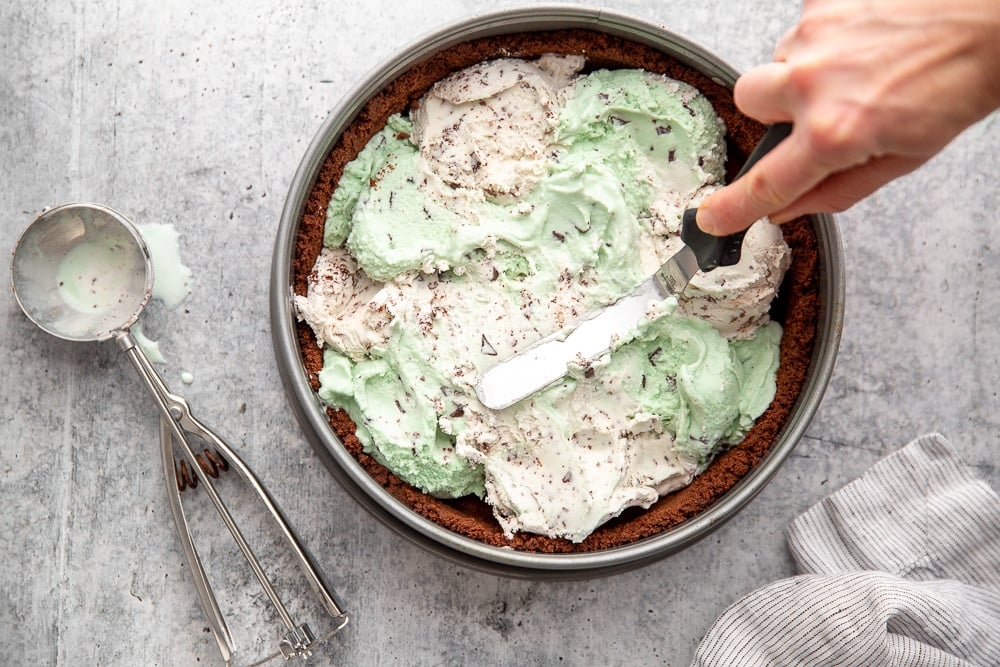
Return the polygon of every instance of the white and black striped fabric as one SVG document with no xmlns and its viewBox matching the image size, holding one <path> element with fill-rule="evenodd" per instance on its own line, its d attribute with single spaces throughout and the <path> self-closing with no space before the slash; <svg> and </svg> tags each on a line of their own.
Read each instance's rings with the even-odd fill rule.
<svg viewBox="0 0 1000 667">
<path fill-rule="evenodd" d="M 881 461 L 861 477 L 798 517 L 788 529 L 788 542 L 800 575 L 765 586 L 732 605 L 712 626 L 698 648 L 692 667 L 815 666 L 981 667 L 1000 666 L 1000 497 L 984 482 L 976 478 L 944 437 L 933 433 L 921 437 Z"/>
</svg>

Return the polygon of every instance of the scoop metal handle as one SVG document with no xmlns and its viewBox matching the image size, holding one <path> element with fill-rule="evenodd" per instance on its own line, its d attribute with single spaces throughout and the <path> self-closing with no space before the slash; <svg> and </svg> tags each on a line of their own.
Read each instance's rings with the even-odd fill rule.
<svg viewBox="0 0 1000 667">
<path fill-rule="evenodd" d="M 160 426 L 161 459 L 165 473 L 168 492 L 168 504 L 189 569 L 196 588 L 201 607 L 226 665 L 230 665 L 235 648 L 231 633 L 210 584 L 190 530 L 181 501 L 174 470 L 174 457 L 171 428 L 168 419 L 161 417 Z"/>
<path fill-rule="evenodd" d="M 198 464 L 187 434 L 192 433 L 217 448 L 255 493 L 271 514 L 300 564 L 312 588 L 329 614 L 340 621 L 336 630 L 346 625 L 348 617 L 333 597 L 331 588 L 267 491 L 240 457 L 216 434 L 192 416 L 188 401 L 170 392 L 128 330 L 117 333 L 116 340 L 152 394 L 161 413 L 161 427 L 181 449 L 250 567 L 287 631 L 280 643 L 281 654 L 287 658 L 297 655 L 308 655 L 315 638 L 307 624 L 297 625 L 281 600 L 260 563 L 207 474 Z M 228 629 L 204 577 L 200 564 L 192 568 L 202 604 L 224 656 L 233 651 Z M 198 560 L 197 551 L 185 552 L 188 557 Z M 184 519 L 182 512 L 174 515 L 175 521 Z M 182 546 L 186 543 L 184 532 L 180 529 Z"/>
<path fill-rule="evenodd" d="M 716 236 L 701 230 L 696 221 L 697 207 L 684 210 L 682 221 L 681 237 L 684 243 L 694 251 L 700 271 L 710 271 L 721 266 L 732 266 L 740 261 L 742 245 L 746 230 L 727 236 Z M 765 155 L 789 136 L 793 127 L 791 123 L 778 123 L 770 126 L 732 181 L 739 179 Z"/>
</svg>

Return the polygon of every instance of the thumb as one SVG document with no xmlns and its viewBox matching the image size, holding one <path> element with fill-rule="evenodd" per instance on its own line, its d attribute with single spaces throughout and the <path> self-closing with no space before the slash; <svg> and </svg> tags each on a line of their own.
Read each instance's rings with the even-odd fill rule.
<svg viewBox="0 0 1000 667">
<path fill-rule="evenodd" d="M 805 149 L 800 134 L 796 128 L 789 137 L 764 156 L 744 175 L 732 183 L 708 196 L 698 208 L 697 222 L 704 232 L 716 235 L 729 235 L 745 229 L 758 219 L 787 207 L 827 177 L 828 169 L 817 163 Z"/>
<path fill-rule="evenodd" d="M 779 224 L 805 214 L 823 212 L 837 212 L 845 210 L 891 181 L 914 170 L 925 162 L 926 158 L 907 156 L 888 156 L 880 158 L 874 158 L 864 165 L 833 174 L 783 210 L 773 212 L 769 215 L 772 222 Z"/>
</svg>

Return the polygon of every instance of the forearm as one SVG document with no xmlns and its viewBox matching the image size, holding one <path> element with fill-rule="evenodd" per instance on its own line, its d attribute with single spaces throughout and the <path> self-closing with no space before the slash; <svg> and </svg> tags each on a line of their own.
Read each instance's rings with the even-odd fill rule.
<svg viewBox="0 0 1000 667">
<path fill-rule="evenodd" d="M 737 83 L 734 100 L 744 113 L 767 123 L 790 121 L 796 126 L 791 136 L 736 183 L 711 196 L 700 208 L 699 221 L 709 232 L 726 233 L 742 229 L 764 215 L 779 223 L 807 212 L 843 210 L 887 182 L 918 167 L 970 125 L 1000 106 L 1000 0 L 953 0 L 947 4 L 935 0 L 805 0 L 801 21 L 778 42 L 773 63 L 749 70 Z"/>
</svg>

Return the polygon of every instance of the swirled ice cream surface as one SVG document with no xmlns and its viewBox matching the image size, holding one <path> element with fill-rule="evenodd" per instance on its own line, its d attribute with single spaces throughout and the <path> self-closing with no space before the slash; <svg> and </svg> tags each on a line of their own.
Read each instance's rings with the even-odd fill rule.
<svg viewBox="0 0 1000 667">
<path fill-rule="evenodd" d="M 402 479 L 436 497 L 477 495 L 487 500 L 508 537 L 521 530 L 580 542 L 604 522 L 632 506 L 648 507 L 661 495 L 689 484 L 721 449 L 738 442 L 774 397 L 781 326 L 768 320 L 769 307 L 791 257 L 778 228 L 762 220 L 749 231 L 740 264 L 697 275 L 683 296 L 650 304 L 646 320 L 603 357 L 510 408 L 494 412 L 478 402 L 474 388 L 482 371 L 628 293 L 678 250 L 681 213 L 722 182 L 725 159 L 724 126 L 705 97 L 688 84 L 639 70 L 599 70 L 581 75 L 585 60 L 576 56 L 546 56 L 534 61 L 500 59 L 473 66 L 437 83 L 407 115 L 394 115 L 345 169 L 329 204 L 323 249 L 311 274 L 308 295 L 296 297 L 296 306 L 324 349 L 320 399 L 347 411 L 366 450 Z"/>
</svg>

